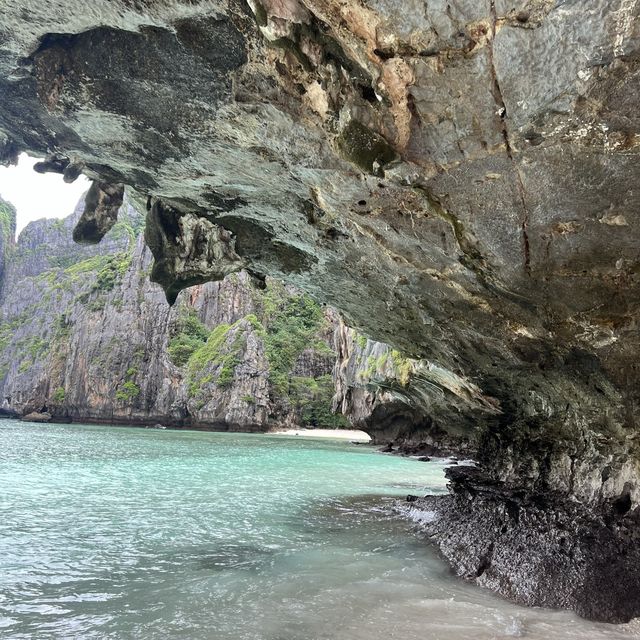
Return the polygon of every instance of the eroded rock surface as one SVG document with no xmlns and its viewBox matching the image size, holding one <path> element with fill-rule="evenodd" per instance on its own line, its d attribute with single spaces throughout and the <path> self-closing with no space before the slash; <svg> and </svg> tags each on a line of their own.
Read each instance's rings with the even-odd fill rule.
<svg viewBox="0 0 640 640">
<path fill-rule="evenodd" d="M 115 185 L 102 182 L 93 182 L 85 198 L 85 205 L 82 214 L 73 231 L 73 241 L 82 244 L 98 244 L 117 222 L 118 211 L 123 204 L 124 188 L 120 183 Z"/>
<path fill-rule="evenodd" d="M 461 413 L 474 404 L 479 415 L 499 412 L 493 401 L 483 396 L 479 388 L 460 377 L 428 360 L 408 358 L 388 345 L 368 339 L 339 321 L 335 328 L 337 357 L 334 373 L 336 388 L 334 403 L 336 410 L 348 416 L 353 425 L 368 432 L 376 443 L 397 444 L 401 451 L 416 453 L 431 451 L 430 455 L 470 452 L 475 449 L 475 439 L 470 436 L 465 416 L 456 423 L 451 416 L 451 410 L 457 403 Z M 446 406 L 442 402 L 446 390 L 451 398 Z"/>
<path fill-rule="evenodd" d="M 640 5 L 632 0 L 465 0 L 454 3 L 377 0 L 212 0 L 140 2 L 37 3 L 18 0 L 0 7 L 0 161 L 11 162 L 24 149 L 79 167 L 92 179 L 126 185 L 137 202 L 162 202 L 174 235 L 169 243 L 159 234 L 157 275 L 172 300 L 180 287 L 245 266 L 254 274 L 279 276 L 341 310 L 350 324 L 443 372 L 439 381 L 429 374 L 428 414 L 444 427 L 479 434 L 478 459 L 493 480 L 529 492 L 552 490 L 596 513 L 607 513 L 624 492 L 632 514 L 640 504 L 638 333 L 638 191 L 640 140 Z M 189 260 L 192 238 L 201 242 Z M 149 234 L 160 228 L 151 214 Z"/>
<path fill-rule="evenodd" d="M 507 490 L 474 467 L 457 466 L 447 471 L 455 489 L 453 495 L 425 497 L 401 506 L 400 510 L 415 518 L 438 544 L 458 575 L 498 592 L 520 604 L 568 608 L 587 618 L 611 622 L 627 622 L 632 612 L 640 606 L 637 585 L 640 580 L 640 529 L 637 515 L 628 517 L 629 493 L 613 503 L 609 513 L 595 513 L 578 502 L 568 504 L 552 492 L 532 494 Z"/>
</svg>

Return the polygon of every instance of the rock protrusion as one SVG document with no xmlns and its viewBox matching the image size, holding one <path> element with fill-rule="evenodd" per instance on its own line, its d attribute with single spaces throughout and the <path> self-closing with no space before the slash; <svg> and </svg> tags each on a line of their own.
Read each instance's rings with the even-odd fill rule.
<svg viewBox="0 0 640 640">
<path fill-rule="evenodd" d="M 84 211 L 73 232 L 74 241 L 81 244 L 98 244 L 117 222 L 118 212 L 123 203 L 124 189 L 123 184 L 114 184 L 98 181 L 94 181 L 86 195 Z"/>
<path fill-rule="evenodd" d="M 164 288 L 168 302 L 173 305 L 181 289 L 209 281 L 222 280 L 226 275 L 240 270 L 244 265 L 243 260 L 235 253 L 234 240 L 231 233 L 203 218 L 189 213 L 184 213 L 156 199 L 147 215 L 145 239 L 155 259 L 150 278 Z"/>
<path fill-rule="evenodd" d="M 531 494 L 496 481 L 476 467 L 458 466 L 446 471 L 455 493 L 448 496 L 426 496 L 407 505 L 399 503 L 398 508 L 422 524 L 425 531 L 438 545 L 459 576 L 493 590 L 522 605 L 570 609 L 589 619 L 619 623 L 627 622 L 640 614 L 640 558 L 639 509 L 614 516 L 593 512 L 580 503 L 549 494 Z"/>
</svg>

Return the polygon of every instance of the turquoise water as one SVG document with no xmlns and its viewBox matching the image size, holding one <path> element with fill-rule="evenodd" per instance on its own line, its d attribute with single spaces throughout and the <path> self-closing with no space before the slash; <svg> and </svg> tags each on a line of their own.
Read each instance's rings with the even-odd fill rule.
<svg viewBox="0 0 640 640">
<path fill-rule="evenodd" d="M 280 640 L 485 639 L 506 637 L 598 639 L 639 637 L 637 628 L 589 624 L 570 614 L 519 608 L 452 577 L 433 549 L 415 532 L 412 524 L 393 514 L 389 507 L 395 496 L 445 489 L 441 463 L 426 463 L 378 454 L 369 448 L 339 443 L 267 436 L 168 431 L 75 425 L 38 425 L 6 420 L 0 423 L 0 639 L 151 639 Z"/>
</svg>

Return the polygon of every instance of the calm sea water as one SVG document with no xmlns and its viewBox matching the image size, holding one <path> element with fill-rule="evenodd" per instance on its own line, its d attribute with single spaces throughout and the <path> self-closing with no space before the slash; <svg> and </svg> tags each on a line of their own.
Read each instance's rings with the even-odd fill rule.
<svg viewBox="0 0 640 640">
<path fill-rule="evenodd" d="M 0 639 L 44 639 L 387 640 L 477 640 L 509 637 L 595 640 L 640 637 L 640 628 L 590 624 L 568 613 L 520 608 L 452 577 L 433 549 L 413 530 L 413 525 L 392 514 L 389 507 L 395 496 L 445 489 L 441 465 L 381 455 L 369 449 L 341 443 L 246 435 L 166 431 L 75 425 L 37 425 L 5 420 L 0 422 Z"/>
</svg>

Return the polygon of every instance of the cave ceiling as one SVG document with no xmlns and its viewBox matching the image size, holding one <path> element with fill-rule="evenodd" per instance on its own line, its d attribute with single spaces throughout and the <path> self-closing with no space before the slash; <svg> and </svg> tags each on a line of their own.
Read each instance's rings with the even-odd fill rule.
<svg viewBox="0 0 640 640">
<path fill-rule="evenodd" d="M 437 367 L 437 382 L 456 411 L 473 417 L 522 414 L 553 415 L 570 404 L 602 423 L 632 427 L 638 396 L 638 308 L 640 281 L 640 108 L 640 4 L 631 0 L 460 0 L 456 2 L 404 0 L 98 0 L 94 2 L 17 0 L 0 5 L 0 162 L 12 163 L 22 151 L 45 158 L 39 169 L 62 172 L 68 181 L 83 173 L 97 182 L 94 195 L 126 192 L 148 211 L 147 239 L 157 261 L 152 274 L 173 301 L 180 288 L 246 267 L 253 275 L 280 277 L 339 309 L 351 325 Z"/>
</svg>

